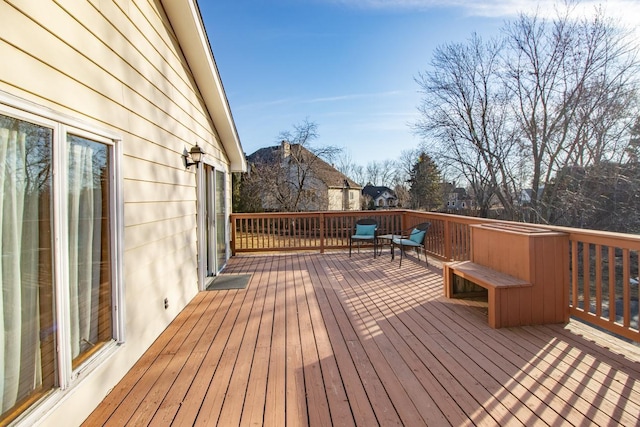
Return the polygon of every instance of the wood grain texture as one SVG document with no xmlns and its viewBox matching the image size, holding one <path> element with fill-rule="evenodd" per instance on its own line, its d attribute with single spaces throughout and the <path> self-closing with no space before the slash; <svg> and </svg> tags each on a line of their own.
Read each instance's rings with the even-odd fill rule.
<svg viewBox="0 0 640 427">
<path fill-rule="evenodd" d="M 232 257 L 226 271 L 233 273 L 254 273 L 247 289 L 199 293 L 114 390 L 86 421 L 84 425 L 311 425 L 414 425 L 636 425 L 640 408 L 640 349 L 572 320 L 567 326 L 549 325 L 494 329 L 487 326 L 486 303 L 443 298 L 441 269 L 409 257 L 401 269 L 385 255 L 373 262 L 369 253 L 351 256 L 344 252 L 321 254 L 291 254 Z"/>
</svg>

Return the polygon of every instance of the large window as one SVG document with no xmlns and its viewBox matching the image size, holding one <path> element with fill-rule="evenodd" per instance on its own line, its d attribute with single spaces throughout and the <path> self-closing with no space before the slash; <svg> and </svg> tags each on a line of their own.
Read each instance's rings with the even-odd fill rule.
<svg viewBox="0 0 640 427">
<path fill-rule="evenodd" d="M 73 383 L 74 374 L 94 354 L 114 339 L 114 243 L 114 141 L 52 120 L 0 109 L 0 239 L 2 247 L 0 270 L 2 289 L 0 296 L 0 388 L 2 392 L 2 412 L 0 422 L 9 420 L 53 389 L 67 387 Z"/>
<path fill-rule="evenodd" d="M 99 344 L 108 341 L 112 338 L 111 300 L 111 259 L 110 236 L 109 146 L 104 144 L 71 134 L 67 134 L 68 164 L 67 199 L 69 277 L 70 341 L 74 367 L 84 360 Z"/>
</svg>

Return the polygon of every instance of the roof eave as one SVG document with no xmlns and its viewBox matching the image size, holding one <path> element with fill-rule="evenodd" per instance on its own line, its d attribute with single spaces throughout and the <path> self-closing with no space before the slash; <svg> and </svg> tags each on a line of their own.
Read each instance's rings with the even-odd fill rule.
<svg viewBox="0 0 640 427">
<path fill-rule="evenodd" d="M 167 15 L 194 77 L 196 83 L 214 123 L 222 144 L 229 159 L 231 172 L 246 172 L 247 164 L 231 111 L 206 33 L 197 4 L 195 0 L 161 0 Z"/>
</svg>

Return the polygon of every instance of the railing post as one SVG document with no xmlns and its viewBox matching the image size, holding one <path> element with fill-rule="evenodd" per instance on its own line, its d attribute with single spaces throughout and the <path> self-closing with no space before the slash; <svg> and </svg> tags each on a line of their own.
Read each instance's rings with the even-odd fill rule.
<svg viewBox="0 0 640 427">
<path fill-rule="evenodd" d="M 444 255 L 446 260 L 453 260 L 452 255 L 452 239 L 450 233 L 450 224 L 449 220 L 445 219 L 444 222 L 444 229 L 443 233 L 444 243 Z"/>
<path fill-rule="evenodd" d="M 236 218 L 232 215 L 230 215 L 229 220 L 230 220 L 231 236 L 230 247 L 231 245 L 231 255 L 234 256 L 236 255 L 236 246 L 235 248 L 236 240 Z"/>
<path fill-rule="evenodd" d="M 325 237 L 325 226 L 324 228 L 325 218 L 324 213 L 321 213 L 320 216 L 320 244 L 320 253 L 324 253 Z"/>
</svg>

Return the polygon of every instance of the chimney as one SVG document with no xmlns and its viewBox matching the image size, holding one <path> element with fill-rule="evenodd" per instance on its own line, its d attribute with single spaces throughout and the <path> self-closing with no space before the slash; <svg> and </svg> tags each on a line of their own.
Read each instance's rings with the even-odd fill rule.
<svg viewBox="0 0 640 427">
<path fill-rule="evenodd" d="M 285 140 L 284 139 L 281 143 L 281 144 L 283 159 L 285 159 L 290 156 L 290 150 L 291 146 L 289 142 Z"/>
</svg>

